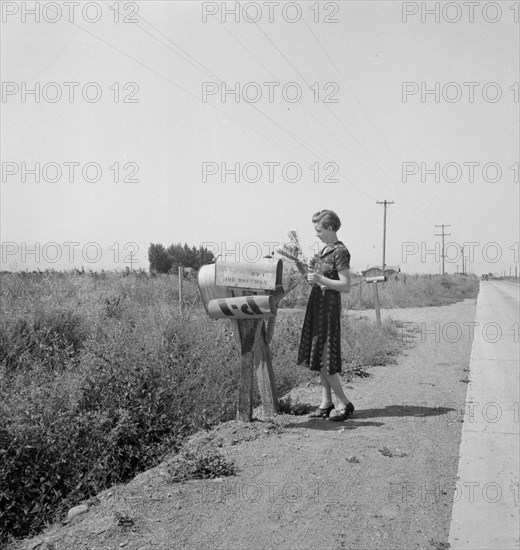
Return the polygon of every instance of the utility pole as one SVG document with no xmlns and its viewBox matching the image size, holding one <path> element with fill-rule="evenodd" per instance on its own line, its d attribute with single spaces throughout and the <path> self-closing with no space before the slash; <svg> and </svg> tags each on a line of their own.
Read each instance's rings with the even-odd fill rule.
<svg viewBox="0 0 520 550">
<path fill-rule="evenodd" d="M 377 204 L 383 204 L 384 206 L 384 213 L 383 236 L 383 244 L 382 267 L 382 276 L 386 275 L 385 274 L 385 262 L 386 240 L 386 221 L 387 205 L 394 204 L 395 204 L 394 201 L 387 201 L 386 199 L 383 201 L 376 201 Z"/>
<path fill-rule="evenodd" d="M 451 225 L 442 224 L 440 225 L 435 225 L 435 227 L 441 227 L 442 229 L 442 233 L 440 234 L 436 234 L 436 236 L 442 236 L 442 275 L 445 275 L 445 266 L 444 261 L 445 263 L 444 244 L 444 237 L 447 236 L 451 236 L 451 234 L 447 234 L 443 232 L 445 227 L 450 227 Z"/>
</svg>

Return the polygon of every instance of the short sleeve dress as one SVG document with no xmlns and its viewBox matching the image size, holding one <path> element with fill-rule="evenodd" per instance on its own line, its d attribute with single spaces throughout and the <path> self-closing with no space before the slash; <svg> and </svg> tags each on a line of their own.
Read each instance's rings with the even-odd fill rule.
<svg viewBox="0 0 520 550">
<path fill-rule="evenodd" d="M 322 371 L 327 374 L 331 375 L 341 372 L 342 368 L 341 353 L 341 292 L 332 289 L 324 288 L 314 283 L 307 306 L 301 336 L 297 364 L 305 366 L 314 371 Z M 350 268 L 350 254 L 343 242 L 339 241 L 325 247 L 319 255 L 318 272 L 329 279 L 339 280 L 338 272 L 346 268 Z"/>
</svg>

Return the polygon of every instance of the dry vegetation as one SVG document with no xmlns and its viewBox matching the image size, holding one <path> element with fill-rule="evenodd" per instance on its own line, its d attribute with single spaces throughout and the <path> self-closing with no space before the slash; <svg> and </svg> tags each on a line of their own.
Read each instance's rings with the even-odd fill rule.
<svg viewBox="0 0 520 550">
<path fill-rule="evenodd" d="M 210 321 L 204 313 L 194 281 L 185 281 L 185 315 L 179 315 L 177 277 L 168 275 L 149 278 L 146 273 L 124 274 L 47 272 L 31 274 L 2 274 L 0 349 L 0 545 L 11 537 L 21 537 L 38 532 L 47 523 L 62 516 L 68 508 L 158 463 L 168 453 L 176 452 L 187 435 L 235 417 L 239 351 L 228 321 Z M 369 321 L 345 319 L 343 325 L 343 347 L 346 375 L 351 377 L 370 366 L 391 363 L 402 347 L 396 323 L 385 323 L 380 331 Z M 279 395 L 303 382 L 315 379 L 305 370 L 294 365 L 304 311 L 294 308 L 279 314 L 272 350 Z M 381 302 L 404 306 L 401 300 L 409 294 L 421 300 L 454 301 L 476 295 L 478 284 L 474 279 L 411 277 L 405 282 L 387 283 L 381 293 Z M 304 305 L 307 289 L 302 284 L 295 296 L 287 298 L 285 307 Z M 216 457 L 205 457 L 204 468 L 223 467 Z M 345 305 L 352 307 L 356 297 L 354 292 Z"/>
</svg>

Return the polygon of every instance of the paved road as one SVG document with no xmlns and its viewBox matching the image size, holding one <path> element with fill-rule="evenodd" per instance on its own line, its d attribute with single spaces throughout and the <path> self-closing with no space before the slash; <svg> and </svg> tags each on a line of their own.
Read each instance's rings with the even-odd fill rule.
<svg viewBox="0 0 520 550">
<path fill-rule="evenodd" d="M 457 489 L 455 493 L 449 540 L 452 549 L 520 549 L 519 480 L 520 458 L 519 402 L 520 385 L 519 372 L 519 307 L 520 285 L 503 281 L 482 282 L 477 304 L 474 338 L 470 366 L 470 380 L 467 393 L 459 463 Z"/>
</svg>

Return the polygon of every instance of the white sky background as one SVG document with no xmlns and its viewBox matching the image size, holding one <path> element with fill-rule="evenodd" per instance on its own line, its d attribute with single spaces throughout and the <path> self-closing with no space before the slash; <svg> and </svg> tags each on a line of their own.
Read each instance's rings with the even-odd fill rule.
<svg viewBox="0 0 520 550">
<path fill-rule="evenodd" d="M 354 271 L 381 264 L 383 207 L 375 201 L 394 201 L 387 211 L 386 263 L 408 272 L 440 273 L 439 254 L 423 255 L 440 241 L 438 224 L 448 224 L 446 243 L 474 243 L 473 272 L 513 272 L 518 263 L 519 219 L 519 41 L 518 2 L 474 3 L 474 22 L 469 22 L 469 7 L 463 3 L 460 22 L 445 21 L 456 16 L 456 5 L 443 13 L 441 3 L 426 2 L 428 8 L 440 7 L 440 21 L 430 14 L 421 22 L 421 3 L 392 1 L 353 1 L 321 2 L 318 22 L 315 2 L 298 2 L 303 18 L 292 24 L 282 16 L 283 2 L 274 7 L 274 22 L 270 22 L 267 4 L 258 2 L 262 19 L 256 24 L 229 15 L 223 22 L 222 3 L 204 3 L 219 10 L 202 22 L 203 1 L 161 1 L 119 2 L 121 20 L 135 10 L 135 23 L 115 23 L 114 3 L 97 0 L 87 12 L 91 19 L 100 10 L 101 19 L 93 24 L 82 16 L 83 1 L 75 9 L 74 23 L 69 23 L 69 8 L 61 1 L 63 18 L 54 24 L 21 11 L 37 7 L 35 2 L 3 2 L 1 77 L 4 87 L 2 97 L 2 269 L 48 268 L 123 269 L 133 247 L 123 250 L 126 243 L 137 243 L 136 267 L 148 268 L 147 253 L 149 243 L 214 243 L 219 252 L 236 247 L 250 258 L 257 256 L 253 241 L 266 253 L 266 242 L 283 240 L 288 230 L 296 227 L 306 248 L 316 242 L 310 218 L 317 209 L 335 209 L 343 223 L 338 235 L 351 252 Z M 280 167 L 274 168 L 275 182 L 269 182 L 266 165 L 257 184 L 217 174 L 202 182 L 202 163 L 225 163 L 230 169 L 237 163 L 298 163 L 303 173 L 299 182 L 284 181 Z M 223 82 L 230 87 L 258 82 L 264 94 L 256 104 L 213 95 L 202 101 L 203 82 Z M 458 182 L 417 174 L 402 182 L 402 164 L 407 162 L 427 165 L 457 163 L 463 169 Z M 60 182 L 35 181 L 33 174 L 8 173 L 15 168 L 37 164 L 57 163 L 64 169 Z M 9 83 L 22 89 L 24 81 L 28 88 L 56 81 L 64 93 L 55 104 L 42 96 L 4 93 Z M 420 91 L 403 102 L 403 81 L 431 89 L 440 82 L 440 103 L 430 93 L 422 102 Z M 327 82 L 335 83 L 337 103 L 314 102 L 309 84 L 317 83 L 322 95 Z M 84 182 L 80 169 L 88 162 L 99 163 L 104 173 L 97 183 Z M 285 100 L 280 89 L 290 81 L 301 85 L 302 100 L 292 103 Z M 125 163 L 138 165 L 137 182 L 114 182 L 114 172 L 108 168 L 118 161 L 121 179 L 131 174 Z M 84 101 L 81 91 L 87 82 L 96 82 L 104 94 L 98 102 Z M 460 87 L 463 97 L 452 103 L 442 98 L 442 87 L 451 81 Z M 481 166 L 491 162 L 502 168 L 500 181 L 486 181 Z M 89 264 L 82 253 L 87 243 L 99 243 L 101 258 Z M 327 161 L 338 164 L 337 182 L 325 182 Z M 134 104 L 121 101 L 134 87 L 122 89 L 129 81 L 138 85 Z M 73 182 L 69 182 L 65 162 L 80 162 Z M 79 82 L 72 104 L 64 82 Z M 271 104 L 265 82 L 279 82 Z M 498 84 L 503 97 L 492 103 L 497 87 L 482 88 L 490 81 Z M 309 165 L 320 163 L 319 183 L 315 183 Z M 461 271 L 461 260 L 446 264 L 446 272 Z M 469 182 L 468 162 L 476 162 L 474 182 Z M 464 82 L 476 82 L 473 103 Z M 120 102 L 114 102 L 113 83 L 120 83 Z M 61 261 L 51 263 L 58 250 L 48 242 L 60 245 Z M 24 254 L 24 247 L 34 250 L 36 242 L 41 255 Z M 403 22 L 403 9 L 418 10 Z M 85 254 L 94 258 L 97 250 L 91 246 Z M 453 98 L 456 86 L 444 90 Z M 294 6 L 287 13 L 290 18 L 297 14 Z M 328 15 L 339 22 L 324 23 Z M 192 57 L 190 65 L 180 47 Z M 446 253 L 454 258 L 454 245 Z M 496 175 L 490 167 L 487 180 Z"/>
</svg>

